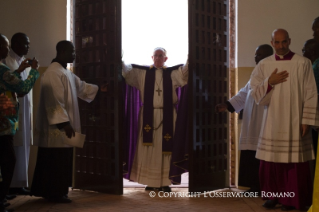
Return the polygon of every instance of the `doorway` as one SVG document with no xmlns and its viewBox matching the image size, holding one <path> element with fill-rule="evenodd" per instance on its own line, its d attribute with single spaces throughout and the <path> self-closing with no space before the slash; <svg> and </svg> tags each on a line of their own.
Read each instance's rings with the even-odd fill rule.
<svg viewBox="0 0 319 212">
<path fill-rule="evenodd" d="M 152 56 L 154 48 L 158 47 L 162 47 L 166 49 L 168 59 L 165 65 L 169 67 L 179 64 L 183 64 L 187 61 L 188 47 L 188 0 L 177 0 L 179 1 L 165 0 L 160 1 L 152 0 L 122 0 L 122 53 L 123 57 L 122 59 L 127 64 L 152 65 Z M 123 179 L 123 187 L 146 187 L 143 185 Z M 182 180 L 181 185 L 175 185 L 171 187 L 188 187 L 188 173 L 182 174 Z"/>
</svg>

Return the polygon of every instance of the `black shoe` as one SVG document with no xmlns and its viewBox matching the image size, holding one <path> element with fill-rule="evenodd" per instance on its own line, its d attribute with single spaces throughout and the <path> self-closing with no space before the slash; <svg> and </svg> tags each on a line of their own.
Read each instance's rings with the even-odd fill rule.
<svg viewBox="0 0 319 212">
<path fill-rule="evenodd" d="M 71 203 L 72 201 L 71 199 L 67 198 L 64 196 L 60 197 L 52 197 L 46 198 L 49 200 L 47 201 L 58 203 Z"/>
<path fill-rule="evenodd" d="M 293 206 L 282 205 L 281 208 L 282 211 L 288 211 L 293 210 L 296 208 Z"/>
<path fill-rule="evenodd" d="M 15 210 L 12 209 L 6 209 L 3 203 L 1 201 L 0 206 L 0 212 L 11 212 Z"/>
<path fill-rule="evenodd" d="M 5 208 L 11 205 L 10 203 L 6 202 L 7 203 L 3 203 L 4 208 Z"/>
<path fill-rule="evenodd" d="M 155 191 L 159 190 L 160 192 L 161 188 L 152 187 L 146 186 L 145 189 L 145 191 Z"/>
<path fill-rule="evenodd" d="M 0 208 L 0 212 L 13 212 L 15 210 L 13 209 L 4 209 Z"/>
<path fill-rule="evenodd" d="M 30 195 L 30 190 L 27 189 L 23 187 L 20 189 L 20 192 L 19 190 L 17 194 L 20 195 Z"/>
<path fill-rule="evenodd" d="M 164 192 L 171 192 L 171 188 L 168 186 L 163 186 L 165 187 L 161 187 L 160 190 Z"/>
<path fill-rule="evenodd" d="M 275 208 L 275 207 L 278 203 L 278 201 L 276 200 L 267 200 L 262 206 L 266 208 L 267 209 L 271 209 Z"/>
<path fill-rule="evenodd" d="M 8 200 L 11 200 L 17 197 L 16 195 L 6 195 L 6 197 L 4 197 Z"/>
</svg>

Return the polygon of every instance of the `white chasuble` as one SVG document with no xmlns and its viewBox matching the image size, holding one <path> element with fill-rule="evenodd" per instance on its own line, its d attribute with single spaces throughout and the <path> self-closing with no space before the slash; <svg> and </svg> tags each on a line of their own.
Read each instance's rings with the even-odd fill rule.
<svg viewBox="0 0 319 212">
<path fill-rule="evenodd" d="M 63 130 L 59 130 L 55 125 L 60 123 L 69 122 L 73 128 L 75 132 L 81 133 L 81 128 L 78 104 L 78 97 L 85 101 L 90 102 L 95 98 L 99 87 L 96 85 L 86 83 L 69 70 L 64 68 L 58 62 L 52 62 L 41 78 L 41 86 L 39 108 L 37 119 L 34 142 L 34 145 L 41 147 L 72 147 L 63 143 L 63 137 L 65 134 Z"/>
<path fill-rule="evenodd" d="M 159 89 L 163 91 L 163 69 L 156 69 L 155 74 L 155 79 L 153 103 L 154 107 L 153 118 L 153 125 L 155 129 L 153 131 L 153 146 L 144 146 L 143 143 L 142 125 L 143 119 L 143 108 L 142 106 L 139 112 L 139 130 L 137 143 L 137 147 L 134 158 L 131 172 L 130 179 L 141 184 L 147 185 L 151 187 L 158 187 L 170 185 L 169 175 L 171 155 L 166 154 L 162 154 L 162 130 L 163 128 L 161 123 L 163 119 L 163 92 L 155 91 Z M 127 84 L 136 88 L 140 91 L 140 97 L 142 102 L 144 103 L 144 89 L 146 70 L 142 69 L 134 68 L 130 65 L 123 65 L 123 69 L 122 73 L 125 79 Z M 183 86 L 187 84 L 188 76 L 188 64 L 172 71 L 171 75 L 173 87 L 173 104 L 176 104 L 178 100 L 175 89 Z M 175 130 L 176 112 L 174 109 L 174 128 Z"/>
<path fill-rule="evenodd" d="M 244 109 L 240 136 L 239 143 L 239 150 L 249 150 L 256 151 L 257 148 L 260 131 L 263 118 L 264 109 L 264 105 L 257 105 L 254 100 L 254 98 L 250 95 L 251 91 L 250 80 L 236 95 L 229 100 L 232 105 L 237 113 Z"/>
<path fill-rule="evenodd" d="M 30 150 L 30 146 L 33 140 L 33 132 L 32 134 L 33 127 L 32 114 L 33 106 L 32 89 L 30 92 L 24 96 L 18 98 L 19 104 L 19 121 L 18 119 L 19 126 L 13 140 L 15 153 L 16 157 L 16 163 L 14 172 L 10 187 L 28 187 L 28 169 Z M 5 60 L 5 64 L 9 67 L 11 72 L 12 72 L 18 69 L 21 63 L 25 59 L 24 57 L 20 57 L 14 53 L 11 48 L 9 55 Z M 23 81 L 27 79 L 31 68 L 26 68 L 20 75 Z"/>
<path fill-rule="evenodd" d="M 250 83 L 252 88 L 251 94 L 254 98 L 257 104 L 265 105 L 264 116 L 258 143 L 256 158 L 269 162 L 286 163 L 295 163 L 308 161 L 314 159 L 311 130 L 310 128 L 305 136 L 301 137 L 300 125 L 304 124 L 312 126 L 319 126 L 317 103 L 317 90 L 313 72 L 310 60 L 295 54 L 291 60 L 276 61 L 275 56 L 273 55 L 263 60 L 257 65 L 252 74 Z M 289 74 L 287 81 L 274 86 L 271 91 L 267 93 L 269 75 L 277 68 L 279 73 L 286 70 Z"/>
</svg>

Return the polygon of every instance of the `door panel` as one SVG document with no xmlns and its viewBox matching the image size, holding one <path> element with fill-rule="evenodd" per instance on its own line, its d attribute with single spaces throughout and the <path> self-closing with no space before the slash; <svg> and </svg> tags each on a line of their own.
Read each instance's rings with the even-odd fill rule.
<svg viewBox="0 0 319 212">
<path fill-rule="evenodd" d="M 80 78 L 88 83 L 100 85 L 108 81 L 108 93 L 103 93 L 99 92 L 93 102 L 88 103 L 79 99 L 79 104 L 81 119 L 82 133 L 87 135 L 83 150 L 76 147 L 75 156 L 74 181 L 74 188 L 117 194 L 123 194 L 122 164 L 121 166 L 122 156 L 121 143 L 122 117 L 121 80 L 120 74 L 121 54 L 121 0 L 74 0 L 74 36 L 76 52 L 75 72 Z"/>
<path fill-rule="evenodd" d="M 189 106 L 191 115 L 189 125 L 192 141 L 190 144 L 190 162 L 189 185 L 189 191 L 194 192 L 199 192 L 228 187 L 228 171 L 229 167 L 228 162 L 228 117 L 227 113 L 216 114 L 213 107 L 218 103 L 227 101 L 228 97 L 228 24 L 227 16 L 228 10 L 228 2 L 215 0 L 189 0 L 189 52 L 190 72 L 189 85 L 190 95 Z"/>
</svg>

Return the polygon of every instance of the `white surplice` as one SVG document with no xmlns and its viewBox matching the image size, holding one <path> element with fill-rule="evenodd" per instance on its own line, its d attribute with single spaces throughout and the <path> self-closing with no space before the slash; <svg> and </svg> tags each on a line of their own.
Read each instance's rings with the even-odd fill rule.
<svg viewBox="0 0 319 212">
<path fill-rule="evenodd" d="M 249 150 L 256 151 L 257 148 L 261 125 L 262 123 L 264 110 L 264 106 L 256 104 L 253 97 L 250 95 L 251 89 L 249 80 L 248 83 L 233 97 L 229 101 L 234 108 L 237 113 L 244 109 L 242 121 L 242 125 L 241 130 L 239 142 L 239 150 Z"/>
<path fill-rule="evenodd" d="M 32 113 L 33 107 L 32 90 L 23 97 L 19 97 L 19 127 L 14 137 L 14 148 L 16 156 L 16 163 L 14 172 L 10 187 L 28 187 L 28 169 L 30 150 L 30 146 L 32 142 L 33 137 L 32 128 L 33 130 Z M 11 49 L 8 56 L 5 60 L 4 63 L 9 67 L 12 72 L 18 69 L 20 65 L 24 60 L 24 57 L 20 57 Z M 31 68 L 26 68 L 20 75 L 23 81 L 27 79 Z"/>
<path fill-rule="evenodd" d="M 41 83 L 40 98 L 34 140 L 34 146 L 54 148 L 55 147 L 72 147 L 63 143 L 63 137 L 65 134 L 63 130 L 61 132 L 56 125 L 57 124 L 69 121 L 75 132 L 81 133 L 81 128 L 78 104 L 78 97 L 85 101 L 90 102 L 95 98 L 99 87 L 96 85 L 86 83 L 69 70 L 64 68 L 58 62 L 53 62 L 41 77 Z"/>
<path fill-rule="evenodd" d="M 142 125 L 143 117 L 143 107 L 140 108 L 139 115 L 139 125 L 138 142 L 131 172 L 130 179 L 141 184 L 147 185 L 151 187 L 158 187 L 170 185 L 169 174 L 171 155 L 162 154 L 162 127 L 161 123 L 163 119 L 163 109 L 154 109 L 153 118 L 153 126 L 158 129 L 153 131 L 153 146 L 144 146 L 143 143 Z M 140 92 L 141 101 L 144 102 L 144 90 L 146 70 L 142 69 L 134 68 L 130 65 L 123 65 L 123 72 L 122 72 L 127 84 L 137 88 Z M 177 104 L 178 98 L 175 91 L 177 87 L 181 87 L 187 84 L 188 76 L 188 63 L 185 65 L 171 72 L 173 99 L 173 104 Z M 163 92 L 161 92 L 159 96 L 156 91 L 158 88 L 163 91 L 163 69 L 156 69 L 155 76 L 154 95 L 153 102 L 154 108 L 163 108 Z M 174 109 L 174 129 L 175 131 L 176 112 Z"/>
<path fill-rule="evenodd" d="M 252 73 L 250 82 L 252 90 L 251 94 L 254 98 L 257 104 L 265 105 L 264 116 L 257 148 L 256 158 L 269 162 L 286 163 L 295 163 L 308 161 L 314 159 L 314 155 L 313 151 L 311 129 L 309 129 L 307 134 L 302 138 L 300 128 L 301 124 L 312 125 L 318 126 L 317 94 L 317 90 L 311 63 L 310 60 L 295 54 L 291 60 L 276 61 L 275 55 L 270 56 L 259 62 Z M 267 93 L 269 75 L 277 68 L 279 72 L 288 71 L 289 75 L 286 82 L 275 85 L 273 89 Z"/>
</svg>

